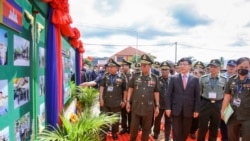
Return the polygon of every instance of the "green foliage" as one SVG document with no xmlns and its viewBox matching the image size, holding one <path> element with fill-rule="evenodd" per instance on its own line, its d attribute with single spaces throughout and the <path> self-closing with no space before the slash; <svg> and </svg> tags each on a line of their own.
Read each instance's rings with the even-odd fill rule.
<svg viewBox="0 0 250 141">
<path fill-rule="evenodd" d="M 89 68 L 93 68 L 91 67 L 93 66 L 91 61 L 86 58 L 83 59 L 84 64 L 89 66 Z"/>
<path fill-rule="evenodd" d="M 75 86 L 74 91 L 72 94 L 71 98 L 76 98 L 78 102 L 79 102 L 85 107 L 83 108 L 88 108 L 92 107 L 96 100 L 97 100 L 99 93 L 97 89 L 90 87 L 86 87 L 84 88 L 80 86 Z"/>
<path fill-rule="evenodd" d="M 100 140 L 99 134 L 102 130 L 101 126 L 102 127 L 105 125 L 109 125 L 118 121 L 119 117 L 119 116 L 115 114 L 109 116 L 105 114 L 102 114 L 98 116 L 93 116 L 95 115 L 89 114 L 91 112 L 87 110 L 85 110 L 78 118 L 77 122 L 73 123 L 72 123 L 67 119 L 63 116 L 60 116 L 60 117 L 62 121 L 62 125 L 61 127 L 53 128 L 53 131 L 49 130 L 49 128 L 45 129 L 42 133 L 39 134 L 38 139 L 40 141 L 96 141 Z"/>
</svg>

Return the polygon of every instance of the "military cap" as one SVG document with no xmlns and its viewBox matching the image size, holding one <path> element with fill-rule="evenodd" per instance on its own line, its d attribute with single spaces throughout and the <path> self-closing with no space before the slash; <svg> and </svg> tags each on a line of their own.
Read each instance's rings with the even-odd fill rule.
<svg viewBox="0 0 250 141">
<path fill-rule="evenodd" d="M 167 61 L 163 61 L 160 65 L 160 68 L 163 69 L 170 69 L 171 66 L 170 65 Z"/>
<path fill-rule="evenodd" d="M 154 64 L 154 66 L 160 66 L 161 65 L 159 61 L 155 61 Z"/>
<path fill-rule="evenodd" d="M 169 60 L 167 60 L 167 62 L 170 66 L 174 67 L 176 64 L 173 62 Z M 178 64 L 177 63 L 177 65 L 178 65 Z"/>
<path fill-rule="evenodd" d="M 128 61 L 127 62 L 124 58 L 121 63 L 121 65 L 129 65 L 129 67 L 132 63 Z"/>
<path fill-rule="evenodd" d="M 141 59 L 140 63 L 143 64 L 153 64 L 153 61 L 152 60 L 148 55 L 144 54 L 142 56 L 141 54 Z"/>
<path fill-rule="evenodd" d="M 235 67 L 236 65 L 236 61 L 234 60 L 229 60 L 227 63 L 228 67 L 229 66 Z"/>
<path fill-rule="evenodd" d="M 217 66 L 215 67 L 221 66 L 221 62 L 217 59 L 212 59 L 208 65 L 210 66 L 211 65 Z"/>
<path fill-rule="evenodd" d="M 141 66 L 140 63 L 136 63 L 134 67 L 134 69 L 140 69 Z"/>
<path fill-rule="evenodd" d="M 194 64 L 194 68 L 199 68 L 204 69 L 205 67 L 204 63 L 200 62 L 202 61 L 198 61 Z"/>
<path fill-rule="evenodd" d="M 120 66 L 114 59 L 110 58 L 108 61 L 107 65 L 110 66 L 115 66 L 120 67 Z"/>
</svg>

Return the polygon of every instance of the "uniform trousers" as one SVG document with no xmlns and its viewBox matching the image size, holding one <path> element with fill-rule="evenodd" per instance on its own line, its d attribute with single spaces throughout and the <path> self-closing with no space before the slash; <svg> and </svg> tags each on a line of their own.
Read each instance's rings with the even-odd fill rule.
<svg viewBox="0 0 250 141">
<path fill-rule="evenodd" d="M 138 131 L 140 123 L 141 123 L 142 133 L 141 137 L 141 141 L 148 141 L 150 132 L 151 132 L 152 123 L 152 119 L 154 114 L 153 110 L 152 112 L 149 112 L 144 115 L 139 115 L 132 111 L 131 120 L 130 135 L 131 135 L 130 137 L 130 141 L 136 141 L 137 135 L 138 135 Z"/>
<path fill-rule="evenodd" d="M 206 99 L 202 98 L 201 103 L 201 105 L 199 117 L 199 124 L 198 137 L 198 141 L 205 141 L 205 137 L 208 129 L 209 129 L 209 141 L 215 141 L 217 140 L 218 130 L 220 124 L 221 118 L 221 109 L 222 101 L 214 102 L 216 103 L 211 103 L 211 101 Z"/>
<path fill-rule="evenodd" d="M 239 141 L 240 136 L 241 134 L 242 140 L 240 141 L 249 141 L 250 139 L 250 120 L 248 116 L 248 120 L 238 120 L 237 117 L 236 111 L 230 118 L 227 124 L 228 133 L 228 137 L 229 141 Z"/>
<path fill-rule="evenodd" d="M 128 113 L 126 110 L 126 107 L 122 108 L 121 109 L 121 128 L 122 126 L 123 130 L 127 130 L 127 132 L 130 128 L 131 120 L 131 112 Z"/>
<path fill-rule="evenodd" d="M 154 134 L 158 135 L 160 134 L 160 130 L 161 120 L 164 113 L 164 122 L 165 120 L 164 124 L 164 127 L 165 131 L 164 129 L 165 136 L 165 140 L 167 140 L 168 141 L 170 138 L 171 122 L 171 117 L 166 116 L 165 111 L 165 109 L 160 109 L 159 112 L 158 116 L 156 117 L 154 122 L 154 126 L 153 130 Z"/>
<path fill-rule="evenodd" d="M 228 138 L 227 127 L 224 121 L 225 120 L 221 120 L 220 125 L 221 137 L 222 135 L 222 141 L 228 141 Z"/>
<path fill-rule="evenodd" d="M 116 114 L 120 115 L 120 112 L 121 110 L 120 106 L 116 107 L 112 107 L 104 106 L 102 108 L 102 113 L 109 113 L 109 115 Z M 119 130 L 119 119 L 117 122 L 111 125 L 112 127 L 112 134 L 116 134 Z M 105 126 L 104 128 L 103 126 L 103 129 L 106 133 L 109 129 L 109 127 Z"/>
</svg>

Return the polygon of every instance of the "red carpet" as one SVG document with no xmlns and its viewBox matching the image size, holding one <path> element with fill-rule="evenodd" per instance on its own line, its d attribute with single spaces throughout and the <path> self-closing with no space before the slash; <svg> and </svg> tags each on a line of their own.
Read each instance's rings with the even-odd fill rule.
<svg viewBox="0 0 250 141">
<path fill-rule="evenodd" d="M 118 133 L 118 141 L 129 141 L 130 137 L 130 135 L 126 133 L 127 134 L 119 135 Z M 112 139 L 112 135 L 110 134 L 108 134 L 106 141 L 115 141 Z M 140 141 L 141 137 L 140 139 L 141 135 L 141 132 L 139 132 L 137 137 L 137 141 Z M 218 136 L 217 141 L 221 141 L 220 136 L 220 132 L 218 132 Z M 150 136 L 149 140 L 147 141 L 156 141 Z M 189 137 L 187 140 L 188 141 L 197 141 L 195 140 L 194 140 Z M 208 133 L 206 137 L 207 139 L 208 135 Z M 160 139 L 157 140 L 162 141 Z"/>
</svg>

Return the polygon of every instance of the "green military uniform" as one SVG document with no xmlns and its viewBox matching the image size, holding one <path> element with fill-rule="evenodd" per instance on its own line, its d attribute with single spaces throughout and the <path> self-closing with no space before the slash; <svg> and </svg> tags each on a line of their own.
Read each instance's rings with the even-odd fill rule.
<svg viewBox="0 0 250 141">
<path fill-rule="evenodd" d="M 117 72 L 116 74 L 112 74 L 110 73 L 106 74 L 104 78 L 102 79 L 100 83 L 100 87 L 103 87 L 104 89 L 102 93 L 102 98 L 104 102 L 104 106 L 102 108 L 102 112 L 111 114 L 113 113 L 120 114 L 121 109 L 120 107 L 122 102 L 124 102 L 123 99 L 123 95 L 124 91 L 127 91 L 127 81 L 126 76 L 121 73 Z M 112 125 L 112 135 L 114 139 L 117 139 L 117 137 L 116 133 L 118 132 L 119 128 L 119 121 Z M 112 59 L 110 59 L 108 65 L 109 66 L 115 66 L 119 67 L 120 65 Z M 108 131 L 108 129 L 107 127 L 103 129 L 107 131 Z"/>
<path fill-rule="evenodd" d="M 224 89 L 227 81 L 226 77 L 222 76 L 223 75 L 218 74 L 216 78 L 212 78 L 211 74 L 206 74 L 208 75 L 203 75 L 200 79 L 201 100 L 201 105 L 199 117 L 199 121 L 200 125 L 199 126 L 199 130 L 198 141 L 204 141 L 208 128 L 208 123 L 210 123 L 209 126 L 209 132 L 210 132 L 209 136 L 209 140 L 213 141 L 216 140 L 218 132 L 218 128 L 220 123 L 221 118 L 220 113 L 221 108 L 224 95 Z M 219 61 L 220 60 L 214 59 L 216 60 L 211 60 L 210 65 L 213 65 L 218 67 L 221 65 Z"/>
<path fill-rule="evenodd" d="M 159 83 L 157 78 L 158 77 L 153 74 L 149 73 L 148 75 L 144 75 L 142 71 L 141 73 L 137 73 L 133 75 L 132 79 L 129 82 L 129 88 L 133 88 L 133 91 L 131 99 L 130 99 L 132 103 L 132 110 L 131 108 L 132 114 L 132 119 L 130 131 L 131 135 L 130 137 L 130 141 L 135 141 L 137 136 L 138 128 L 141 122 L 142 131 L 142 135 L 141 140 L 144 141 L 148 140 L 149 135 L 151 131 L 155 105 L 155 99 L 154 94 L 155 92 L 159 92 Z M 141 64 L 151 64 L 153 63 L 151 59 L 146 55 L 142 55 L 141 58 Z M 157 104 L 159 104 L 159 101 L 157 101 Z"/>
<path fill-rule="evenodd" d="M 233 108 L 234 112 L 232 116 L 230 118 L 227 124 L 228 130 L 228 138 L 233 140 L 237 138 L 238 140 L 239 138 L 239 134 L 235 133 L 236 132 L 240 131 L 241 129 L 243 130 L 242 135 L 242 141 L 248 141 L 250 138 L 250 75 L 248 74 L 244 80 L 239 80 L 239 79 L 238 75 L 234 75 L 230 77 L 228 82 L 226 86 L 225 92 L 226 94 L 230 94 L 232 97 L 230 103 Z"/>
<path fill-rule="evenodd" d="M 129 132 L 131 121 L 131 112 L 128 113 L 126 110 L 126 107 L 123 107 L 121 110 L 121 123 L 122 131 L 121 129 L 120 134 L 125 134 L 123 133 Z M 126 77 L 127 80 L 130 80 L 132 77 L 132 71 L 131 73 L 129 69 L 128 72 L 123 72 L 123 73 Z M 123 59 L 121 63 L 122 66 L 125 65 L 129 67 L 130 70 L 130 68 L 132 63 L 124 59 Z"/>
<path fill-rule="evenodd" d="M 165 141 L 169 141 L 170 139 L 171 122 L 171 118 L 166 115 L 165 112 L 165 98 L 167 95 L 167 90 L 170 79 L 170 75 L 169 73 L 167 77 L 160 76 L 159 79 L 159 97 L 160 95 L 159 104 L 160 104 L 159 113 L 157 117 L 155 118 L 153 131 L 154 133 L 153 137 L 154 139 L 158 139 L 158 135 L 160 134 L 160 128 L 163 114 L 164 116 L 164 125 Z M 168 70 L 170 69 L 170 65 L 166 62 L 168 61 L 163 61 L 160 66 L 161 70 Z"/>
</svg>

